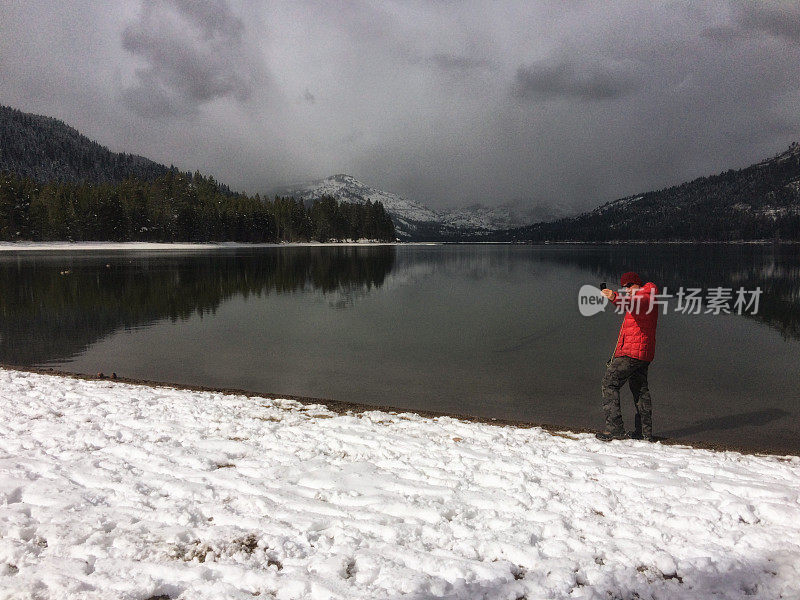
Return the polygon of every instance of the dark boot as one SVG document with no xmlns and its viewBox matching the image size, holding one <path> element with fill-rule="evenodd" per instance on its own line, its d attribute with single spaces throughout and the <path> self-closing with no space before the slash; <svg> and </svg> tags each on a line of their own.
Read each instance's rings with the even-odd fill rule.
<svg viewBox="0 0 800 600">
<path fill-rule="evenodd" d="M 644 435 L 640 430 L 639 432 L 635 431 L 627 432 L 627 438 L 635 440 L 642 440 L 650 442 L 656 441 L 652 435 Z"/>
<path fill-rule="evenodd" d="M 602 432 L 596 433 L 596 438 L 600 440 L 605 441 L 617 440 L 626 439 L 626 436 L 624 432 L 620 433 L 613 433 L 604 431 Z"/>
</svg>

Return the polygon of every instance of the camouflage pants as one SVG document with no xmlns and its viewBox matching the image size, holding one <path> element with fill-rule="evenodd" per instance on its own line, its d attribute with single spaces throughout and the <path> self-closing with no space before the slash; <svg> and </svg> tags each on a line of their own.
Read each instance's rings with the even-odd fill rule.
<svg viewBox="0 0 800 600">
<path fill-rule="evenodd" d="M 603 408 L 605 413 L 606 431 L 616 434 L 624 434 L 624 429 L 620 406 L 620 389 L 627 381 L 633 395 L 636 411 L 635 433 L 648 437 L 652 435 L 652 416 L 651 397 L 648 386 L 647 377 L 649 362 L 636 359 L 626 356 L 614 357 L 608 366 L 602 382 Z"/>
</svg>

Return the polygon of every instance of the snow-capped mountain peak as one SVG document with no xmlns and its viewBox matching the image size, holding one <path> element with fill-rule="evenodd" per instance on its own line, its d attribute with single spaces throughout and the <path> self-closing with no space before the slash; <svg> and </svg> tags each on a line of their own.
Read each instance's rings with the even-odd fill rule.
<svg viewBox="0 0 800 600">
<path fill-rule="evenodd" d="M 461 234 L 482 236 L 490 232 L 520 226 L 553 217 L 552 209 L 519 201 L 496 206 L 487 206 L 480 204 L 444 211 L 437 211 L 419 202 L 405 198 L 397 194 L 376 189 L 347 174 L 335 174 L 324 179 L 284 188 L 278 193 L 309 201 L 325 196 L 330 196 L 341 201 L 364 203 L 368 201 L 381 202 L 393 221 L 399 237 L 403 239 L 458 239 Z"/>
<path fill-rule="evenodd" d="M 409 239 L 414 228 L 412 224 L 418 222 L 438 222 L 442 219 L 439 214 L 423 204 L 404 198 L 396 194 L 372 188 L 349 174 L 337 174 L 326 178 L 308 183 L 293 186 L 281 191 L 285 194 L 309 201 L 325 196 L 330 196 L 338 200 L 357 203 L 376 202 L 381 202 L 391 217 L 400 236 Z"/>
</svg>

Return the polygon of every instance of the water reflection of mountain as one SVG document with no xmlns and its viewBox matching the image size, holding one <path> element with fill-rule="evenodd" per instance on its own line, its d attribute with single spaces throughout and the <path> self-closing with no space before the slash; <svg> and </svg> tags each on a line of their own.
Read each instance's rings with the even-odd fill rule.
<svg viewBox="0 0 800 600">
<path fill-rule="evenodd" d="M 5 256 L 0 261 L 0 363 L 16 365 L 39 365 L 72 357 L 103 337 L 119 329 L 139 327 L 166 318 L 174 320 L 215 312 L 224 301 L 232 297 L 317 290 L 326 293 L 361 295 L 383 284 L 395 261 L 395 247 L 294 247 L 256 251 L 242 250 L 198 254 L 168 255 L 159 254 L 141 255 L 122 254 L 99 256 L 88 254 Z"/>
<path fill-rule="evenodd" d="M 762 291 L 757 315 L 745 315 L 778 330 L 785 338 L 800 339 L 800 248 L 795 245 L 751 245 L 621 244 L 615 245 L 476 246 L 459 247 L 457 252 L 442 251 L 441 247 L 422 248 L 411 255 L 400 253 L 392 278 L 396 278 L 413 268 L 427 273 L 442 272 L 465 273 L 473 279 L 516 277 L 522 272 L 533 276 L 544 265 L 557 265 L 575 268 L 590 274 L 586 283 L 598 285 L 604 280 L 613 286 L 623 272 L 634 270 L 674 295 L 680 287 L 706 289 L 719 286 L 736 289 L 754 290 L 758 286 Z"/>
</svg>

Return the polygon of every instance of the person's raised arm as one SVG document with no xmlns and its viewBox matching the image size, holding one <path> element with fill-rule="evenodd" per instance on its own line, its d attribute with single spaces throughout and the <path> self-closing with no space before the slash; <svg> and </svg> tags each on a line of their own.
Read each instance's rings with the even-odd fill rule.
<svg viewBox="0 0 800 600">
<path fill-rule="evenodd" d="M 601 289 L 601 293 L 611 302 L 616 305 L 618 305 L 621 303 L 622 299 L 621 295 L 614 291 L 607 288 L 602 290 Z"/>
</svg>

